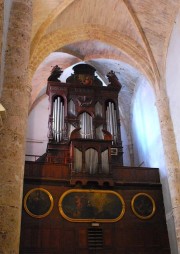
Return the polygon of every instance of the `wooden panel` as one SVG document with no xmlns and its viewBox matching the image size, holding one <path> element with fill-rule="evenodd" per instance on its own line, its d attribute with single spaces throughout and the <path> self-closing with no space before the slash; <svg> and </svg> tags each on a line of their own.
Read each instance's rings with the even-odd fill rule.
<svg viewBox="0 0 180 254">
<path fill-rule="evenodd" d="M 68 166 L 66 165 L 61 164 L 57 164 L 45 163 L 47 164 L 42 163 L 26 162 L 25 167 L 25 178 L 28 177 L 37 177 L 50 178 L 61 179 L 65 179 L 67 180 L 70 176 L 70 170 Z"/>
<path fill-rule="evenodd" d="M 87 242 L 87 229 L 85 228 L 79 228 L 78 233 L 77 231 L 78 239 L 77 237 L 78 245 L 78 246 L 80 249 L 85 248 L 87 249 L 87 245 L 88 247 Z"/>
<path fill-rule="evenodd" d="M 61 249 L 63 244 L 62 234 L 64 233 L 59 229 L 57 228 L 53 228 L 51 229 L 50 242 L 49 240 L 50 246 L 51 246 L 56 250 Z"/>
<path fill-rule="evenodd" d="M 75 253 L 76 245 L 75 237 L 75 233 L 73 228 L 69 229 L 64 229 L 63 232 L 63 244 L 64 242 L 63 249 L 63 253 L 66 254 L 71 254 Z"/>
<path fill-rule="evenodd" d="M 106 227 L 103 231 L 104 246 L 105 248 L 113 246 L 113 237 L 114 233 L 113 235 L 113 229 L 106 229 Z"/>
<path fill-rule="evenodd" d="M 146 168 L 126 167 L 122 167 L 112 166 L 113 174 L 115 181 L 125 182 L 129 183 L 128 182 L 134 183 L 132 182 L 143 183 L 160 183 L 159 172 L 157 168 Z"/>
<path fill-rule="evenodd" d="M 120 254 L 118 253 L 125 254 L 129 253 L 136 254 L 155 254 L 168 254 L 170 253 L 166 226 L 162 193 L 160 185 L 152 188 L 146 185 L 137 184 L 133 185 L 125 185 L 113 187 L 111 188 L 122 196 L 125 202 L 125 214 L 119 221 L 112 223 L 99 223 L 99 227 L 102 228 L 103 236 L 103 250 L 98 250 L 98 254 Z M 73 223 L 63 218 L 59 212 L 58 203 L 59 199 L 64 192 L 71 189 L 70 187 L 56 184 L 53 185 L 53 182 L 46 183 L 46 185 L 32 180 L 25 183 L 24 190 L 24 196 L 30 189 L 40 187 L 49 191 L 53 197 L 54 201 L 54 206 L 52 211 L 47 217 L 40 219 L 32 218 L 23 208 L 22 215 L 21 253 L 24 254 L 28 253 L 49 254 L 80 254 L 97 254 L 94 250 L 90 251 L 88 249 L 87 236 L 88 229 L 91 227 L 91 223 L 83 222 L 85 223 Z M 133 212 L 131 208 L 131 201 L 135 194 L 143 192 L 149 195 L 154 199 L 156 206 L 156 211 L 153 217 L 147 220 L 143 220 L 137 217 Z M 141 171 L 143 175 L 144 170 Z"/>
</svg>

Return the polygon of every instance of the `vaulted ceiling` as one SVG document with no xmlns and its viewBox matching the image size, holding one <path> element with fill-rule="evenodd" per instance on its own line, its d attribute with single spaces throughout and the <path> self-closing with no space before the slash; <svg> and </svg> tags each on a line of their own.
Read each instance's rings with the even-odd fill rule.
<svg viewBox="0 0 180 254">
<path fill-rule="evenodd" d="M 179 7 L 179 0 L 76 0 L 33 0 L 33 22 L 30 65 L 30 71 L 32 79 L 32 95 L 30 108 L 32 109 L 44 95 L 47 79 L 53 66 L 57 64 L 64 70 L 69 67 L 75 64 L 83 61 L 95 67 L 99 76 L 106 82 L 106 74 L 111 70 L 115 71 L 116 75 L 122 84 L 120 105 L 121 109 L 121 114 L 128 122 L 130 114 L 130 107 L 136 85 L 141 81 L 146 80 L 156 89 L 158 88 L 159 80 L 164 76 L 168 44 Z"/>
</svg>

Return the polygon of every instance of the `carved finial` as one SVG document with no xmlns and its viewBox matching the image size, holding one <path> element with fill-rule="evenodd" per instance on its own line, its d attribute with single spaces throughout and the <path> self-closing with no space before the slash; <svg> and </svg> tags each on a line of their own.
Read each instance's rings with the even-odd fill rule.
<svg viewBox="0 0 180 254">
<path fill-rule="evenodd" d="M 108 79 L 111 83 L 112 78 L 114 78 L 118 80 L 118 79 L 114 71 L 112 70 L 108 73 L 107 74 Z"/>
<path fill-rule="evenodd" d="M 110 85 L 116 87 L 121 88 L 122 86 L 117 77 L 114 71 L 111 70 L 108 74 L 107 72 L 107 77 L 110 83 Z"/>
<path fill-rule="evenodd" d="M 58 79 L 61 75 L 63 72 L 61 68 L 57 65 L 53 66 L 51 67 L 53 67 L 51 71 L 51 75 L 49 76 L 48 81 L 53 81 L 60 82 L 60 80 Z"/>
</svg>

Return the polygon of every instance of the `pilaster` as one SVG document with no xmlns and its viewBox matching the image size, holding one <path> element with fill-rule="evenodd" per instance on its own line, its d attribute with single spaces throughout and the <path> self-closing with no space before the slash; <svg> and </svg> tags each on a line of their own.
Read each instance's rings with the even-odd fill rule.
<svg viewBox="0 0 180 254">
<path fill-rule="evenodd" d="M 178 253 L 180 253 L 180 170 L 179 159 L 178 155 L 177 150 L 173 125 L 170 115 L 169 102 L 166 93 L 165 89 L 161 88 L 156 94 L 157 101 L 156 102 L 157 108 L 159 115 L 161 131 L 163 144 L 166 163 L 167 173 L 167 178 L 170 194 L 172 206 L 172 210 L 171 213 L 174 220 L 176 234 L 178 249 Z"/>
</svg>

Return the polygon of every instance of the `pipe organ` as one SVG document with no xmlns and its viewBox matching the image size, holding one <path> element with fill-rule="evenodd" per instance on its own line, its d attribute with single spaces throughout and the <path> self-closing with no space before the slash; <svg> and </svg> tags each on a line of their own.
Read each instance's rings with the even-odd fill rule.
<svg viewBox="0 0 180 254">
<path fill-rule="evenodd" d="M 95 75 L 95 69 L 88 65 L 82 64 L 74 67 L 74 74 L 67 78 L 67 83 L 65 83 L 48 81 L 47 93 L 49 97 L 51 105 L 51 110 L 49 118 L 49 141 L 47 149 L 47 155 L 46 160 L 50 162 L 57 161 L 62 161 L 63 158 L 70 163 L 73 172 L 86 172 L 91 174 L 95 174 L 98 172 L 102 172 L 108 175 L 110 172 L 112 163 L 118 163 L 123 164 L 122 151 L 122 146 L 120 128 L 119 114 L 116 109 L 118 104 L 118 94 L 121 87 L 120 83 L 117 84 L 111 83 L 107 87 L 102 85 L 102 83 Z M 111 156 L 111 148 L 113 148 L 117 151 L 116 155 Z M 69 146 L 71 147 L 71 151 L 66 158 L 65 156 L 66 152 Z M 104 162 L 105 158 L 104 153 L 107 157 L 106 162 L 106 166 Z M 82 162 L 80 163 L 80 157 L 82 157 Z M 56 150 L 56 157 L 54 155 Z"/>
<path fill-rule="evenodd" d="M 118 108 L 118 97 L 121 86 L 113 71 L 106 74 L 109 81 L 108 86 L 103 86 L 101 81 L 96 77 L 94 68 L 86 64 L 79 64 L 73 67 L 74 73 L 63 83 L 58 79 L 62 71 L 57 65 L 53 68 L 47 84 L 47 93 L 50 105 L 48 126 L 49 130 L 49 138 L 46 153 L 34 162 L 27 161 L 25 162 L 23 206 L 22 213 L 21 243 L 20 254 L 53 254 L 57 253 L 64 254 L 117 254 L 122 253 L 145 254 L 170 254 L 161 187 L 158 169 L 123 166 L 123 156 L 119 113 Z"/>
</svg>

